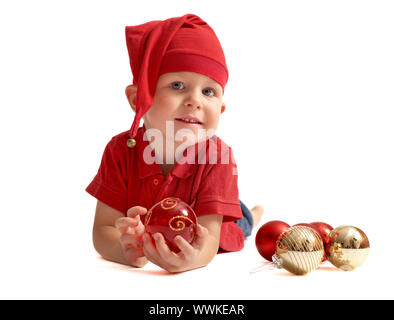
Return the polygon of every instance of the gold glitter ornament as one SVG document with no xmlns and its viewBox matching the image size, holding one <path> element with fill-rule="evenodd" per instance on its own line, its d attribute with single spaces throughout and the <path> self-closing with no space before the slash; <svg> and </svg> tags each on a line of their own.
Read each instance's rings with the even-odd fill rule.
<svg viewBox="0 0 394 320">
<path fill-rule="evenodd" d="M 365 233 L 359 228 L 353 226 L 343 225 L 345 226 L 340 226 L 330 231 L 327 252 L 327 259 L 335 266 L 345 271 L 350 271 L 361 265 L 366 259 L 368 255 L 370 247 L 369 241 Z"/>
<path fill-rule="evenodd" d="M 322 240 L 319 234 L 311 228 L 306 226 L 293 226 L 281 234 L 277 241 L 276 253 L 273 257 L 274 262 L 279 268 L 283 268 L 292 273 L 298 275 L 303 275 L 316 269 L 322 261 L 324 254 L 324 248 Z"/>
</svg>

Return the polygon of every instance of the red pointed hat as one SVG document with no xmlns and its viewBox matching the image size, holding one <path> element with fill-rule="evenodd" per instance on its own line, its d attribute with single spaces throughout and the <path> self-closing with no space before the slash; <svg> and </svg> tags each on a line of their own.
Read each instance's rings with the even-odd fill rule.
<svg viewBox="0 0 394 320">
<path fill-rule="evenodd" d="M 222 86 L 223 92 L 228 79 L 228 72 L 222 47 L 214 31 L 207 23 L 197 16 L 192 14 L 160 21 L 152 21 L 139 25 L 126 27 L 126 40 L 133 77 L 133 84 L 138 86 L 136 101 L 136 114 L 130 132 L 130 137 L 135 138 L 142 116 L 148 111 L 152 104 L 158 78 L 162 74 L 170 72 L 179 72 L 183 71 L 200 73 L 213 79 Z"/>
</svg>

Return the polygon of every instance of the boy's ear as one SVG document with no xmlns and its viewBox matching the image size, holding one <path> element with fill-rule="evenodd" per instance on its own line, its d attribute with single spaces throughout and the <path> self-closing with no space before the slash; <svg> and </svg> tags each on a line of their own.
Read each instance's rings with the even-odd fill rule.
<svg viewBox="0 0 394 320">
<path fill-rule="evenodd" d="M 226 109 L 226 105 L 223 103 L 221 107 L 221 115 Z"/>
<path fill-rule="evenodd" d="M 137 86 L 135 85 L 128 85 L 125 90 L 125 93 L 129 103 L 133 111 L 136 112 L 136 102 Z"/>
</svg>

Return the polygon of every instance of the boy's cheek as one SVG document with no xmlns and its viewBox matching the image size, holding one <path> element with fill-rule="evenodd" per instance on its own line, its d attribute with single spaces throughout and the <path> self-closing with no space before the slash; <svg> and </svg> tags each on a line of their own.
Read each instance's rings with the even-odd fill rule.
<svg viewBox="0 0 394 320">
<path fill-rule="evenodd" d="M 216 131 L 218 127 L 219 121 L 219 114 L 217 115 L 215 115 L 209 118 L 208 121 L 207 120 L 203 129 L 210 130 Z"/>
</svg>

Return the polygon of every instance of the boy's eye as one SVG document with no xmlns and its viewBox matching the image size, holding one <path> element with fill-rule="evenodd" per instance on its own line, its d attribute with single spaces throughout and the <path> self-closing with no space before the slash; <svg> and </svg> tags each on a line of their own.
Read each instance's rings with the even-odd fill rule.
<svg viewBox="0 0 394 320">
<path fill-rule="evenodd" d="M 183 89 L 184 87 L 183 83 L 178 81 L 174 82 L 172 82 L 171 85 L 172 88 L 178 90 Z"/>
<path fill-rule="evenodd" d="M 214 91 L 214 90 L 210 88 L 207 88 L 203 90 L 203 94 L 207 95 L 208 96 L 213 96 L 215 92 Z"/>
<path fill-rule="evenodd" d="M 183 83 L 179 81 L 176 81 L 171 83 L 171 88 L 177 90 L 181 90 L 185 88 L 185 87 Z M 212 88 L 207 88 L 202 91 L 204 95 L 211 96 L 212 96 L 216 93 L 215 92 Z"/>
</svg>

